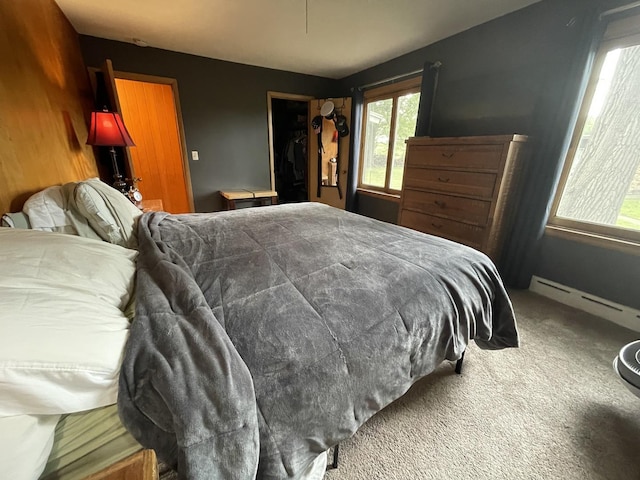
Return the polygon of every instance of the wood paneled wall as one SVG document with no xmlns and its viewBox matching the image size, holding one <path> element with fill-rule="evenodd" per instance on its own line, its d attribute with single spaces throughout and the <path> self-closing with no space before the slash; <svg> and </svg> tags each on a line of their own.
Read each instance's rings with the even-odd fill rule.
<svg viewBox="0 0 640 480">
<path fill-rule="evenodd" d="M 98 174 L 92 147 L 86 146 L 88 119 L 93 104 L 91 88 L 80 50 L 78 35 L 53 0 L 1 0 L 0 5 L 0 212 L 20 210 L 29 195 L 48 186 L 87 178 Z"/>
</svg>

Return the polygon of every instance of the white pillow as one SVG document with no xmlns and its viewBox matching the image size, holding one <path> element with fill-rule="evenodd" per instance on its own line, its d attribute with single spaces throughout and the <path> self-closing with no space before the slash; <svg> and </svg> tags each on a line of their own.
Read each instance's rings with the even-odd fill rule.
<svg viewBox="0 0 640 480">
<path fill-rule="evenodd" d="M 61 415 L 19 415 L 8 417 L 0 417 L 0 464 L 2 468 L 2 478 L 18 480 L 18 479 L 31 480 L 37 479 L 44 470 L 53 446 L 56 427 Z"/>
<path fill-rule="evenodd" d="M 89 224 L 104 241 L 119 245 L 124 246 L 124 241 L 123 236 L 113 216 L 110 212 L 104 200 L 89 183 L 81 182 L 76 187 L 74 193 L 75 200 L 78 210 L 87 220 Z"/>
<path fill-rule="evenodd" d="M 0 228 L 0 262 L 3 271 L 0 277 L 0 416 L 27 414 L 56 414 L 76 412 L 115 403 L 117 397 L 118 377 L 123 348 L 127 338 L 129 323 L 122 311 L 129 302 L 134 283 L 136 252 L 116 245 L 76 236 L 46 232 Z"/>
<path fill-rule="evenodd" d="M 23 211 L 29 218 L 32 229 L 46 231 L 67 233 L 75 235 L 77 231 L 70 216 L 68 214 L 62 188 L 62 186 L 52 186 L 34 194 L 28 198 L 23 207 Z"/>
<path fill-rule="evenodd" d="M 142 213 L 133 203 L 120 192 L 97 178 L 93 178 L 77 183 L 74 192 L 74 199 L 76 208 L 98 235 L 104 240 L 124 247 L 137 248 L 136 233 L 137 224 L 136 220 Z"/>
</svg>

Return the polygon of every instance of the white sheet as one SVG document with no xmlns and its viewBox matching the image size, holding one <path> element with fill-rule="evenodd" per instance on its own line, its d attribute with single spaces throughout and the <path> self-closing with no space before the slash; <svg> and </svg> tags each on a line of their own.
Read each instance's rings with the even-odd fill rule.
<svg viewBox="0 0 640 480">
<path fill-rule="evenodd" d="M 118 380 L 123 348 L 128 336 L 129 322 L 123 312 L 132 294 L 135 271 L 135 251 L 103 242 L 64 234 L 0 228 L 0 263 L 4 270 L 0 278 L 0 416 L 71 413 L 116 403 Z"/>
<path fill-rule="evenodd" d="M 34 480 L 38 478 L 44 469 L 48 457 L 51 451 L 53 444 L 55 428 L 60 417 L 59 415 L 20 415 L 8 417 L 0 417 L 0 477 L 13 480 Z"/>
</svg>

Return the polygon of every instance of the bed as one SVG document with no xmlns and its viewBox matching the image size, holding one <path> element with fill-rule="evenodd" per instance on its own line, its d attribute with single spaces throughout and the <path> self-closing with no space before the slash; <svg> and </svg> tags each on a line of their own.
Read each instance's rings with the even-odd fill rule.
<svg viewBox="0 0 640 480">
<path fill-rule="evenodd" d="M 404 393 L 415 381 L 434 370 L 443 360 L 459 360 L 472 338 L 481 348 L 496 349 L 518 346 L 518 334 L 511 304 L 493 263 L 482 253 L 452 242 L 318 204 L 304 203 L 247 209 L 209 214 L 171 215 L 159 212 L 131 216 L 138 227 L 120 239 L 128 245 L 108 245 L 126 256 L 137 246 L 136 275 L 135 293 L 110 300 L 123 313 L 135 296 L 135 321 L 115 329 L 127 333 L 117 360 L 116 392 L 94 404 L 72 405 L 75 412 L 90 406 L 104 408 L 117 395 L 119 418 L 138 444 L 155 450 L 161 460 L 177 470 L 183 478 L 307 478 L 326 450 L 351 435 L 371 416 Z M 19 413 L 61 415 L 69 412 L 49 408 Z M 114 250 L 111 260 L 97 259 L 105 269 L 112 268 L 118 256 Z M 82 241 L 108 244 L 106 230 L 99 237 Z M 76 218 L 76 231 L 95 226 Z M 111 215 L 119 218 L 118 208 L 112 207 Z M 109 385 L 114 388 L 113 367 Z"/>
</svg>

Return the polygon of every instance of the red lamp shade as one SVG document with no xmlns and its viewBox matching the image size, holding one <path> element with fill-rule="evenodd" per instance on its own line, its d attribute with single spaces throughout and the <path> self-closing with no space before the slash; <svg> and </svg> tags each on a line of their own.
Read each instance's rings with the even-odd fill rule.
<svg viewBox="0 0 640 480">
<path fill-rule="evenodd" d="M 106 111 L 95 111 L 91 113 L 91 124 L 87 142 L 88 145 L 101 146 L 135 146 L 135 145 L 122 120 L 121 116 L 115 112 L 110 112 Z"/>
</svg>

